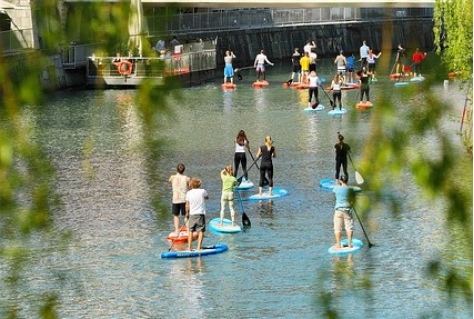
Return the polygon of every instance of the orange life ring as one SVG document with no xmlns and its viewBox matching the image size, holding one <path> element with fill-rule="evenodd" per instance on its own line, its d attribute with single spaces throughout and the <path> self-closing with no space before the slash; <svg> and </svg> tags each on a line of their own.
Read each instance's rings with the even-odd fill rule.
<svg viewBox="0 0 474 319">
<path fill-rule="evenodd" d="M 133 69 L 133 65 L 130 61 L 126 60 L 120 62 L 117 67 L 118 71 L 121 75 L 129 75 L 131 74 Z"/>
</svg>

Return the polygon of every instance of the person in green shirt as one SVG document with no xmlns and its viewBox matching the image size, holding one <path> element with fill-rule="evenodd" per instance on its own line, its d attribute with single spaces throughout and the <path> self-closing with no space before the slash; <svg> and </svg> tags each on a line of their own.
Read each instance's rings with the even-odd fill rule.
<svg viewBox="0 0 474 319">
<path fill-rule="evenodd" d="M 234 196 L 234 192 L 233 187 L 239 185 L 238 181 L 233 174 L 232 165 L 227 165 L 225 169 L 222 170 L 220 174 L 222 182 L 221 208 L 220 213 L 220 224 L 223 225 L 224 214 L 226 203 L 228 204 L 231 216 L 232 226 L 236 225 L 235 224 L 235 214 L 233 202 Z"/>
</svg>

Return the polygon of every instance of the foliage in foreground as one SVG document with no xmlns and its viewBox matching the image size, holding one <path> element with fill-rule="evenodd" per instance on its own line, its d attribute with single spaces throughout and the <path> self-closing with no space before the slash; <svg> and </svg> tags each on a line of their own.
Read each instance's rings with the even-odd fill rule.
<svg viewBox="0 0 474 319">
<path fill-rule="evenodd" d="M 28 112 L 41 112 L 42 97 L 38 80 L 41 69 L 41 64 L 32 64 L 31 72 L 18 84 L 9 79 L 10 65 L 0 60 L 0 81 L 2 96 L 0 103 L 1 124 L 0 133 L 0 231 L 2 235 L 0 245 L 0 266 L 2 284 L 9 290 L 1 294 L 8 297 L 1 300 L 2 317 L 14 319 L 20 317 L 25 303 L 23 290 L 27 285 L 29 274 L 23 272 L 33 255 L 43 256 L 60 252 L 67 247 L 68 237 L 52 238 L 50 232 L 53 221 L 53 213 L 60 208 L 60 201 L 54 189 L 54 171 L 45 152 L 35 139 L 35 132 L 28 124 L 25 105 L 40 105 L 36 108 L 29 108 Z M 444 106 L 439 103 L 431 92 L 412 92 L 418 96 L 417 107 L 396 122 L 396 109 L 389 100 L 381 102 L 386 106 L 373 113 L 372 134 L 365 144 L 362 174 L 372 176 L 369 187 L 375 190 L 383 188 L 380 182 L 397 179 L 400 174 L 409 173 L 423 190 L 428 200 L 442 202 L 445 208 L 446 228 L 452 235 L 453 241 L 451 245 L 464 248 L 463 259 L 472 261 L 472 178 L 461 180 L 456 178 L 465 167 L 459 167 L 459 151 L 452 144 L 440 124 Z M 154 133 L 162 120 L 161 114 L 168 112 L 167 99 L 170 91 L 164 87 L 158 90 L 146 84 L 139 91 L 137 105 L 145 132 L 144 148 L 149 154 L 149 175 L 155 174 L 157 170 L 152 159 L 157 156 L 156 151 L 160 141 Z M 460 297 L 467 303 L 472 303 L 472 265 L 456 264 L 456 259 L 446 260 L 439 258 L 427 264 L 427 271 L 434 279 L 438 279 L 440 288 L 454 299 Z M 104 51 L 115 52 L 126 27 L 128 8 L 119 5 L 110 11 L 104 12 L 89 2 L 88 6 L 97 14 L 91 18 L 91 28 L 105 40 Z M 447 61 L 455 62 L 457 56 L 465 57 L 470 53 L 471 63 L 454 64 L 449 68 L 472 74 L 472 9 L 464 5 L 450 10 L 466 13 L 466 20 L 471 27 L 460 23 L 464 16 L 458 15 L 456 19 L 445 19 L 444 32 L 451 35 L 449 31 L 462 26 L 467 39 L 447 37 L 450 49 L 444 52 Z M 41 24 L 49 26 L 42 36 L 47 46 L 56 47 L 57 39 L 68 38 L 59 32 L 60 23 L 55 14 L 55 1 L 43 1 L 38 12 L 46 13 Z M 44 294 L 37 296 L 28 296 L 30 304 L 36 307 L 38 318 L 58 318 L 59 292 L 45 290 Z M 417 151 L 424 148 L 423 139 L 435 135 L 439 144 L 437 156 L 427 157 Z M 331 309 L 331 303 L 328 298 L 322 298 L 329 318 L 338 318 L 337 311 Z M 34 244 L 36 240 L 49 242 L 50 251 L 45 252 L 37 251 Z M 370 218 L 370 208 L 366 206 L 360 212 L 365 223 Z M 383 193 L 375 193 L 374 200 L 384 202 Z M 363 285 L 370 290 L 370 273 Z M 409 129 L 400 129 L 400 123 L 410 123 Z M 470 65 L 471 70 L 461 68 Z M 72 31 L 81 30 L 81 26 Z"/>
</svg>

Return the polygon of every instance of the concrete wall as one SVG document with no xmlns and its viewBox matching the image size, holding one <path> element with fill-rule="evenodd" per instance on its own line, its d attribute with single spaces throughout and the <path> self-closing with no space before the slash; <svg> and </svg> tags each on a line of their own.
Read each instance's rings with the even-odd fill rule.
<svg viewBox="0 0 474 319">
<path fill-rule="evenodd" d="M 387 50 L 395 50 L 400 42 L 407 49 L 413 50 L 417 47 L 426 50 L 432 49 L 434 41 L 431 20 L 398 20 L 396 21 L 352 23 L 345 24 L 304 26 L 270 29 L 233 31 L 232 33 L 220 34 L 217 49 L 218 66 L 223 65 L 223 55 L 230 47 L 243 65 L 251 65 L 256 55 L 263 49 L 271 61 L 275 60 L 290 59 L 295 47 L 302 49 L 307 39 L 315 40 L 318 57 L 335 57 L 341 49 L 347 54 L 354 53 L 355 57 L 359 58 L 359 49 L 365 39 L 368 45 L 376 51 Z M 217 36 L 209 34 L 206 36 Z"/>
</svg>

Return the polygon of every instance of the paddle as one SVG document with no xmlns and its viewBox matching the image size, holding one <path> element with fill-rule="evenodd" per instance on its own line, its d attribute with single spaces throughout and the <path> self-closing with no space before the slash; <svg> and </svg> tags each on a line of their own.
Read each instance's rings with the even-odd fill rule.
<svg viewBox="0 0 474 319">
<path fill-rule="evenodd" d="M 183 225 L 180 229 L 177 235 L 172 241 L 170 248 L 169 247 L 168 251 L 171 251 L 171 249 L 173 246 L 176 239 L 179 238 L 180 233 L 181 233 L 186 225 L 187 221 L 187 219 L 185 219 Z"/>
<path fill-rule="evenodd" d="M 269 184 L 269 182 L 267 178 L 265 177 L 264 176 L 263 184 L 264 186 Z M 255 159 L 251 151 L 250 150 L 249 148 L 248 150 L 250 155 L 253 161 L 255 161 Z M 256 165 L 257 169 L 260 169 L 257 163 Z"/>
<path fill-rule="evenodd" d="M 348 152 L 348 156 L 355 172 L 355 177 L 357 184 L 363 184 L 364 182 L 364 180 L 360 173 L 357 171 L 354 165 L 350 154 Z"/>
<path fill-rule="evenodd" d="M 367 235 L 363 225 L 359 216 L 356 211 L 354 207 L 352 207 L 352 209 L 354 212 L 360 224 L 363 231 L 365 237 L 368 243 L 369 247 L 369 249 L 373 246 L 375 245 L 371 243 Z"/>
<path fill-rule="evenodd" d="M 239 182 L 240 184 L 245 175 L 255 164 L 256 166 L 256 164 L 260 157 L 256 159 L 255 159 L 251 165 L 248 169 L 244 171 L 243 175 L 242 175 L 238 178 L 237 179 Z"/>
<path fill-rule="evenodd" d="M 250 69 L 255 67 L 251 66 L 248 66 L 250 67 L 238 68 L 234 69 L 234 74 L 236 74 L 238 78 L 238 79 L 240 82 L 243 78 L 241 74 L 240 73 L 241 70 Z"/>
<path fill-rule="evenodd" d="M 239 200 L 241 205 L 242 215 L 242 222 L 243 226 L 247 227 L 251 227 L 251 222 L 249 218 L 245 212 L 244 210 L 243 203 L 241 196 L 240 191 L 236 191 L 238 192 Z"/>
<path fill-rule="evenodd" d="M 322 89 L 322 91 L 323 91 L 330 102 L 331 107 L 334 107 L 334 101 L 330 98 L 325 89 Z M 318 88 L 319 90 L 319 85 Z"/>
</svg>

